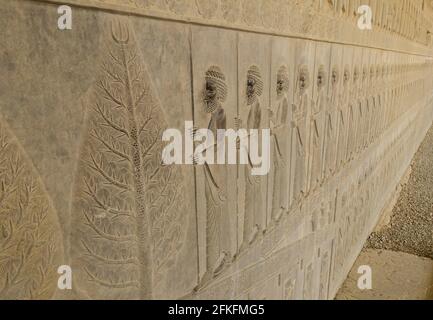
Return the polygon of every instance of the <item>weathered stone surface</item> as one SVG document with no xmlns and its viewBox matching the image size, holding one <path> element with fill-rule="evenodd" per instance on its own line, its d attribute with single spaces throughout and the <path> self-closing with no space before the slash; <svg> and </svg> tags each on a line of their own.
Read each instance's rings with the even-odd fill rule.
<svg viewBox="0 0 433 320">
<path fill-rule="evenodd" d="M 1 118 L 0 129 L 1 195 L 0 199 L 1 207 L 1 239 L 2 249 L 0 257 L 1 265 L 0 288 L 0 299 L 14 298 L 19 299 L 46 299 L 51 297 L 56 289 L 56 271 L 63 258 L 63 249 L 60 228 L 55 210 L 40 178 L 23 150 Z"/>
<path fill-rule="evenodd" d="M 352 1 L 289 1 L 85 0 L 0 1 L 0 74 L 0 271 L 0 298 L 39 298 L 144 299 L 176 298 L 325 299 L 333 298 L 399 182 L 433 118 L 433 46 L 430 36 L 433 10 L 419 1 L 372 5 L 374 16 L 372 31 L 360 31 L 357 26 L 356 7 Z M 198 129 L 271 129 L 271 167 L 267 176 L 252 176 L 251 165 L 195 165 L 195 159 L 184 159 L 185 165 L 162 165 L 163 131 L 173 127 L 185 132 L 184 122 L 193 120 L 195 127 L 184 133 L 197 138 Z M 71 265 L 73 276 L 72 291 L 56 291 L 58 266 Z M 72 6 L 73 30 L 57 29 L 59 3 Z"/>
</svg>

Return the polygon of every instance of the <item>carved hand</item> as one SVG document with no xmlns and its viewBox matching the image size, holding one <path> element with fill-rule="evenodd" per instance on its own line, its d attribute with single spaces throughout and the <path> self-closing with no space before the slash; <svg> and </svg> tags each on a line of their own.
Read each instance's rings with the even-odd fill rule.
<svg viewBox="0 0 433 320">
<path fill-rule="evenodd" d="M 236 117 L 234 118 L 235 126 L 235 130 L 239 130 L 242 126 L 242 119 L 238 117 Z"/>
<path fill-rule="evenodd" d="M 198 128 L 195 126 L 191 127 L 193 128 L 189 128 L 188 132 L 189 130 L 189 133 L 190 137 L 194 140 L 197 134 Z"/>
</svg>

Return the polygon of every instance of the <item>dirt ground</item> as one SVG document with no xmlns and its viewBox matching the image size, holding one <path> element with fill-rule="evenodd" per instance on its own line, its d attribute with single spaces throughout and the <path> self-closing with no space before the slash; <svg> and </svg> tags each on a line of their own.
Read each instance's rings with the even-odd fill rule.
<svg viewBox="0 0 433 320">
<path fill-rule="evenodd" d="M 408 181 L 403 187 L 398 200 L 393 210 L 391 218 L 390 224 L 378 232 L 373 232 L 370 236 L 367 242 L 366 247 L 370 248 L 391 250 L 404 252 L 433 259 L 433 127 L 428 132 L 425 139 L 416 154 L 412 163 L 412 170 Z"/>
<path fill-rule="evenodd" d="M 400 194 L 392 211 L 389 223 L 372 233 L 345 282 L 337 295 L 336 299 L 426 299 L 433 300 L 433 149 L 433 126 L 428 132 L 424 140 L 416 154 L 411 165 L 411 172 L 407 181 L 402 187 Z M 357 285 L 357 281 L 361 275 L 357 273 L 359 265 L 368 265 L 372 267 L 373 290 L 360 290 Z"/>
</svg>

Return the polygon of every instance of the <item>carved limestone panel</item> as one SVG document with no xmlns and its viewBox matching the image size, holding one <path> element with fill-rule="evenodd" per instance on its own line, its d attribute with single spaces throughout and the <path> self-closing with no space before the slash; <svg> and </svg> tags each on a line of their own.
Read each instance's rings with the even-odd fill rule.
<svg viewBox="0 0 433 320">
<path fill-rule="evenodd" d="M 237 211 L 236 198 L 237 193 L 236 180 L 238 169 L 236 165 L 225 165 L 217 164 L 217 154 L 224 145 L 224 136 L 218 136 L 218 130 L 234 128 L 238 102 L 237 89 L 237 33 L 222 33 L 221 31 L 198 27 L 193 27 L 191 33 L 192 52 L 191 50 L 194 103 L 194 125 L 198 128 L 209 128 L 213 135 L 213 142 L 210 137 L 206 137 L 207 153 L 213 153 L 215 164 L 209 163 L 195 166 L 197 213 L 199 245 L 199 283 L 204 285 L 218 275 L 229 264 L 238 252 L 240 243 L 239 226 L 240 222 L 235 212 Z M 195 132 L 196 138 L 200 140 L 199 132 Z M 227 161 L 227 154 L 223 160 Z"/>
<path fill-rule="evenodd" d="M 132 27 L 126 20 L 116 20 L 111 23 L 110 35 L 107 40 L 107 52 L 101 63 L 100 71 L 86 104 L 87 118 L 77 173 L 73 204 L 72 255 L 76 283 L 91 298 L 118 298 L 150 299 L 163 280 L 168 268 L 175 263 L 179 250 L 184 243 L 186 226 L 184 217 L 182 179 L 180 169 L 172 165 L 167 166 L 162 163 L 162 132 L 168 125 L 143 57 L 137 45 Z"/>
<path fill-rule="evenodd" d="M 327 111 L 328 99 L 330 65 L 331 47 L 329 44 L 316 44 L 314 69 L 312 81 L 312 91 L 311 112 L 308 123 L 309 136 L 308 153 L 308 171 L 307 190 L 313 192 L 322 184 L 322 171 L 324 159 L 323 155 L 326 112 Z"/>
<path fill-rule="evenodd" d="M 238 43 L 238 97 L 239 101 L 237 119 L 240 128 L 247 130 L 249 140 L 256 139 L 261 147 L 262 134 L 261 129 L 270 129 L 269 116 L 270 95 L 271 51 L 271 39 L 257 35 L 249 34 L 239 34 Z M 252 175 L 252 168 L 257 165 L 252 163 L 252 156 L 248 153 L 248 164 L 238 166 L 238 179 L 237 183 L 239 208 L 238 217 L 242 224 L 242 242 L 240 252 L 245 249 L 259 239 L 267 228 L 267 180 L 266 176 Z"/>
<path fill-rule="evenodd" d="M 342 99 L 344 84 L 345 70 L 343 67 L 343 46 L 336 45 L 332 45 L 331 50 L 330 71 L 328 77 L 328 86 L 327 99 L 325 111 L 325 115 L 323 133 L 323 143 L 322 152 L 323 156 L 322 163 L 322 179 L 327 180 L 337 172 L 336 164 L 337 160 L 338 140 L 339 111 L 342 107 Z"/>
<path fill-rule="evenodd" d="M 350 108 L 351 100 L 352 87 L 355 83 L 353 77 L 353 73 L 356 69 L 352 68 L 352 62 L 354 51 L 354 47 L 345 46 L 343 50 L 342 75 L 341 84 L 341 100 L 337 109 L 337 116 L 336 123 L 337 121 L 336 161 L 336 169 L 340 170 L 346 162 L 347 146 L 347 139 L 349 135 L 349 119 L 348 117 Z"/>
<path fill-rule="evenodd" d="M 307 196 L 308 180 L 308 171 L 309 147 L 309 118 L 311 115 L 313 85 L 314 79 L 314 57 L 316 44 L 312 42 L 298 40 L 295 45 L 295 82 L 292 108 L 291 139 L 291 161 L 290 184 L 290 205 L 295 206 L 299 204 L 303 197 Z"/>
<path fill-rule="evenodd" d="M 295 42 L 286 39 L 276 38 L 272 38 L 272 49 L 270 80 L 270 92 L 269 121 L 271 132 L 271 161 L 270 171 L 268 175 L 268 181 L 267 218 L 268 224 L 276 224 L 280 221 L 281 217 L 289 212 L 290 178 L 290 171 L 291 159 L 290 155 L 291 147 L 291 140 L 292 102 L 293 96 L 295 67 L 294 66 L 294 50 Z"/>
<path fill-rule="evenodd" d="M 63 250 L 62 239 L 57 214 L 42 181 L 30 160 L 2 118 L 0 118 L 0 246 L 0 299 L 4 300 L 29 299 L 51 299 L 57 289 L 57 269 L 63 258 Z"/>
</svg>

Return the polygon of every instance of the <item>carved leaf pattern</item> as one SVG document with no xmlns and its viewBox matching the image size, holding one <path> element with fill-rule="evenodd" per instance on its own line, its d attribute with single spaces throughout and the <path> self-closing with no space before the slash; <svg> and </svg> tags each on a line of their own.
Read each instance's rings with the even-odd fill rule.
<svg viewBox="0 0 433 320">
<path fill-rule="evenodd" d="M 131 30 L 125 23 L 113 24 L 111 40 L 91 97 L 87 100 L 87 127 L 81 153 L 75 194 L 72 243 L 74 264 L 79 273 L 78 280 L 80 287 L 85 289 L 91 298 L 151 299 L 155 288 L 160 283 L 166 268 L 174 262 L 178 249 L 182 243 L 183 227 L 181 222 L 183 210 L 181 183 L 181 174 L 177 167 L 162 165 L 162 132 L 167 126 L 162 109 L 154 94 L 150 78 L 142 61 Z"/>
<path fill-rule="evenodd" d="M 19 145 L 0 117 L 0 300 L 7 299 L 51 299 L 57 287 L 57 271 L 62 254 L 62 241 L 57 216 L 40 179 Z"/>
</svg>

